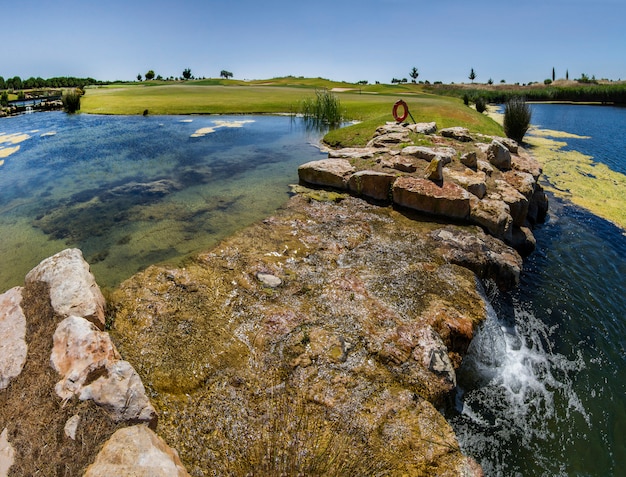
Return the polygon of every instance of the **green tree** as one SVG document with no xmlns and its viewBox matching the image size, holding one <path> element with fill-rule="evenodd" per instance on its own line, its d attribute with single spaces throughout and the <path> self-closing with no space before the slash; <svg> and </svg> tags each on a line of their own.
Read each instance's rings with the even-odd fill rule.
<svg viewBox="0 0 626 477">
<path fill-rule="evenodd" d="M 416 67 L 413 67 L 410 73 L 410 77 L 412 78 L 412 82 L 415 83 L 416 83 L 417 78 L 419 75 L 419 73 Z"/>
<path fill-rule="evenodd" d="M 566 70 L 566 80 L 569 80 L 569 72 L 570 71 Z"/>
<path fill-rule="evenodd" d="M 492 78 L 489 78 L 488 82 L 486 82 L 490 85 L 492 85 L 494 82 Z"/>
<path fill-rule="evenodd" d="M 185 80 L 189 80 L 191 77 L 191 72 L 190 68 L 185 68 L 183 71 L 182 75 Z"/>
<path fill-rule="evenodd" d="M 552 71 L 552 80 L 554 83 L 555 79 L 555 69 L 553 66 Z"/>
<path fill-rule="evenodd" d="M 468 77 L 471 80 L 472 84 L 475 78 L 476 78 L 476 74 L 473 68 L 472 67 L 470 73 Z"/>
<path fill-rule="evenodd" d="M 137 76 L 137 81 L 142 81 L 142 76 L 143 75 L 139 74 Z"/>
<path fill-rule="evenodd" d="M 0 90 L 2 90 L 6 89 L 6 83 L 4 77 L 0 76 Z"/>
<path fill-rule="evenodd" d="M 145 75 L 145 79 L 148 80 L 146 81 L 154 79 L 155 75 L 155 72 L 153 70 L 149 70 Z"/>
<path fill-rule="evenodd" d="M 233 73 L 226 70 L 221 70 L 220 75 L 221 78 L 228 79 L 233 77 Z"/>
<path fill-rule="evenodd" d="M 9 105 L 8 104 L 8 94 L 6 90 L 2 92 L 2 93 L 0 96 L 0 105 L 5 106 Z"/>
</svg>

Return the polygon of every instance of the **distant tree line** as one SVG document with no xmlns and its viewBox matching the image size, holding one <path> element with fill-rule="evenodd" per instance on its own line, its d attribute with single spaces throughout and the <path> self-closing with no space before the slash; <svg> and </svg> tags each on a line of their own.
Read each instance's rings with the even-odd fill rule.
<svg viewBox="0 0 626 477">
<path fill-rule="evenodd" d="M 45 79 L 38 77 L 31 77 L 27 79 L 22 79 L 18 76 L 6 79 L 0 75 L 0 90 L 15 90 L 46 88 L 83 88 L 87 85 L 95 85 L 108 84 L 109 82 L 98 81 L 92 78 L 62 77 L 56 77 Z"/>
</svg>

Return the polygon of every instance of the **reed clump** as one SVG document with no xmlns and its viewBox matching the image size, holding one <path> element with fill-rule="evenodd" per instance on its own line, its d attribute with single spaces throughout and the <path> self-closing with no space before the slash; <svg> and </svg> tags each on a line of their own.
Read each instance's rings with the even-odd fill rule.
<svg viewBox="0 0 626 477">
<path fill-rule="evenodd" d="M 530 107 L 522 98 L 515 97 L 508 100 L 505 105 L 503 125 L 506 136 L 520 143 L 522 142 L 524 136 L 529 128 L 532 114 Z"/>
<path fill-rule="evenodd" d="M 304 121 L 320 128 L 328 127 L 335 128 L 341 124 L 343 117 L 340 100 L 330 90 L 325 89 L 321 90 L 316 90 L 314 98 L 306 98 L 300 103 L 299 112 L 304 117 Z"/>
<path fill-rule="evenodd" d="M 82 95 L 80 91 L 76 89 L 65 91 L 62 97 L 63 107 L 66 112 L 71 114 L 75 113 L 80 110 L 80 104 Z"/>
</svg>

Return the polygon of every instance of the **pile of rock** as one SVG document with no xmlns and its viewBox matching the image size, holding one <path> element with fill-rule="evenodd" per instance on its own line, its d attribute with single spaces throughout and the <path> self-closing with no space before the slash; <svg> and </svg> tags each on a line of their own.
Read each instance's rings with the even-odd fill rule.
<svg viewBox="0 0 626 477">
<path fill-rule="evenodd" d="M 121 427 L 134 424 L 132 428 L 121 428 L 112 435 L 93 465 L 85 473 L 89 476 L 112 475 L 129 475 L 132 470 L 147 472 L 151 475 L 187 475 L 175 451 L 171 450 L 153 431 L 157 423 L 157 414 L 146 394 L 141 380 L 129 362 L 122 360 L 105 327 L 105 300 L 79 249 L 67 249 L 43 261 L 26 275 L 24 287 L 14 287 L 0 296 L 0 393 L 9 393 L 11 386 L 22 378 L 21 374 L 30 356 L 40 350 L 31 350 L 27 330 L 33 335 L 40 322 L 48 318 L 24 311 L 35 308 L 27 301 L 40 294 L 35 290 L 45 290 L 47 302 L 53 311 L 53 318 L 56 322 L 52 336 L 44 337 L 41 342 L 52 342 L 49 364 L 58 374 L 59 379 L 54 388 L 60 407 L 73 400 L 92 401 L 105 410 L 111 420 Z M 0 440 L 0 475 L 4 475 L 20 455 L 22 449 L 14 449 L 10 442 L 12 437 L 22 442 L 20 422 L 0 422 L 3 431 Z M 67 420 L 64 429 L 65 439 L 75 440 L 79 426 L 83 425 L 81 414 L 76 414 Z M 124 448 L 123 454 L 111 457 L 110 448 Z M 149 460 L 132 458 L 143 454 L 152 456 Z M 13 396 L 4 395 L 5 403 L 11 405 Z M 50 396 L 50 392 L 43 389 L 38 394 Z"/>
<path fill-rule="evenodd" d="M 547 198 L 538 180 L 542 171 L 539 163 L 514 141 L 507 138 L 480 136 L 480 141 L 474 140 L 467 129 L 458 127 L 444 129 L 436 136 L 434 123 L 407 125 L 391 123 L 379 128 L 374 138 L 363 148 L 331 150 L 328 159 L 306 163 L 299 168 L 299 178 L 306 184 L 343 190 L 376 201 L 391 202 L 397 206 L 440 217 L 469 222 L 483 227 L 488 233 L 512 246 L 525 256 L 534 250 L 535 242 L 531 229 L 535 224 L 544 222 L 548 206 Z M 411 141 L 409 133 L 417 131 L 429 135 L 434 147 L 408 145 Z M 492 142 L 484 143 L 485 138 Z"/>
</svg>

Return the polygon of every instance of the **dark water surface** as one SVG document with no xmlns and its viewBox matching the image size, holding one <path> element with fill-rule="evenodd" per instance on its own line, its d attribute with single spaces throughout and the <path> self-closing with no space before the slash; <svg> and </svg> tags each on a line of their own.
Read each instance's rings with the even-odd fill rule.
<svg viewBox="0 0 626 477">
<path fill-rule="evenodd" d="M 0 155 L 8 147 L 21 146 L 18 151 L 4 158 L 0 171 L 0 290 L 23 283 L 24 275 L 41 260 L 67 247 L 79 247 L 91 265 L 100 286 L 114 286 L 150 264 L 170 260 L 174 261 L 214 245 L 221 239 L 270 214 L 288 199 L 289 184 L 297 182 L 297 165 L 323 156 L 311 143 L 319 142 L 319 133 L 309 134 L 298 120 L 274 116 L 169 116 L 123 117 L 88 115 L 71 115 L 55 112 L 24 115 L 0 120 Z M 210 127 L 215 130 L 200 137 L 190 137 L 198 131 Z M 15 144 L 6 139 L 26 134 L 27 139 Z"/>
<path fill-rule="evenodd" d="M 481 462 L 487 475 L 500 476 L 611 476 L 626 475 L 626 238 L 624 231 L 597 217 L 567 203 L 551 198 L 551 209 L 548 222 L 534 231 L 539 249 L 526 261 L 520 289 L 510 294 L 500 294 L 489 286 L 487 292 L 493 303 L 493 314 L 472 344 L 470 354 L 459 377 L 461 387 L 451 419 L 465 451 Z M 587 139 L 567 139 L 569 147 L 607 164 L 615 171 L 626 172 L 626 136 L 617 133 L 626 129 L 626 109 L 610 107 L 558 105 L 533 105 L 533 123 L 542 127 L 591 137 Z"/>
</svg>

